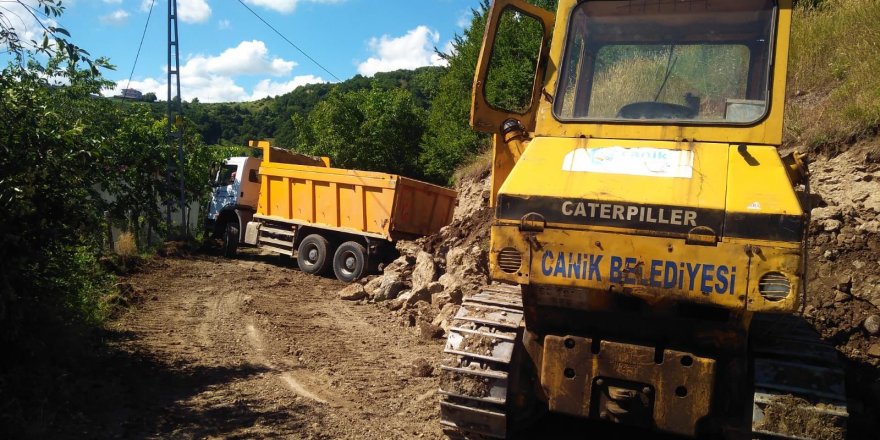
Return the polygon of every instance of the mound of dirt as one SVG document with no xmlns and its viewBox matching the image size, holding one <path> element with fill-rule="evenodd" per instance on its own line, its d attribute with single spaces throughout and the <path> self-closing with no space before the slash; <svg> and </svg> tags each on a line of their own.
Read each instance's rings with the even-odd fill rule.
<svg viewBox="0 0 880 440">
<path fill-rule="evenodd" d="M 819 204 L 811 212 L 811 239 L 808 266 L 808 296 L 804 314 L 824 336 L 835 343 L 843 354 L 852 359 L 880 367 L 880 341 L 877 330 L 869 324 L 880 318 L 880 164 L 868 162 L 864 152 L 854 148 L 833 158 L 818 158 L 812 165 L 812 190 Z"/>
<path fill-rule="evenodd" d="M 489 170 L 463 176 L 456 188 L 459 194 L 453 222 L 433 235 L 413 241 L 402 241 L 397 244 L 401 257 L 385 266 L 382 275 L 362 280 L 364 294 L 345 297 L 367 303 L 381 303 L 398 315 L 403 323 L 411 327 L 424 339 L 433 339 L 445 337 L 448 325 L 465 296 L 471 295 L 488 282 L 488 246 L 492 213 L 488 205 L 489 197 Z"/>
</svg>

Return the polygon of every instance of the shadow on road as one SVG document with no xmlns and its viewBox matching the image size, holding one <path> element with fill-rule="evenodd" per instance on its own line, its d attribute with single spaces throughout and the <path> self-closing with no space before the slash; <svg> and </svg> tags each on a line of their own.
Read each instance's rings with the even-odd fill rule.
<svg viewBox="0 0 880 440">
<path fill-rule="evenodd" d="M 0 379 L 0 389 L 3 393 L 0 409 L 0 438 L 115 438 L 182 437 L 186 438 L 227 437 L 257 424 L 271 426 L 276 424 L 290 426 L 306 408 L 287 404 L 267 409 L 265 403 L 252 402 L 249 396 L 213 391 L 228 389 L 228 384 L 267 372 L 266 368 L 254 365 L 226 366 L 194 366 L 185 359 L 159 360 L 150 354 L 118 348 L 136 335 L 124 332 L 105 331 L 89 341 L 57 348 L 52 355 L 22 360 Z M 194 397 L 203 404 L 191 405 Z"/>
</svg>

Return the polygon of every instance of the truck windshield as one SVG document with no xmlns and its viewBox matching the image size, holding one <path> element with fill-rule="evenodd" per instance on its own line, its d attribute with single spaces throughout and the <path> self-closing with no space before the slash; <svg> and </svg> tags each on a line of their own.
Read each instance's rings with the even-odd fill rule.
<svg viewBox="0 0 880 440">
<path fill-rule="evenodd" d="M 587 1 L 576 5 L 571 17 L 554 108 L 555 115 L 559 120 L 656 121 L 661 124 L 676 122 L 718 125 L 755 123 L 765 115 L 768 103 L 773 28 L 776 6 L 774 0 L 628 0 L 624 1 Z"/>
<path fill-rule="evenodd" d="M 237 165 L 231 164 L 224 164 L 220 169 L 217 178 L 217 185 L 230 185 L 234 184 L 236 179 Z"/>
</svg>

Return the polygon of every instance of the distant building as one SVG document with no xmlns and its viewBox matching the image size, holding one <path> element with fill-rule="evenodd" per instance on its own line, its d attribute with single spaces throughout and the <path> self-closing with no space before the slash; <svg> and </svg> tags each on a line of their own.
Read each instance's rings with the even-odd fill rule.
<svg viewBox="0 0 880 440">
<path fill-rule="evenodd" d="M 138 90 L 134 89 L 122 89 L 121 93 L 121 97 L 127 99 L 142 100 L 144 94 Z"/>
</svg>

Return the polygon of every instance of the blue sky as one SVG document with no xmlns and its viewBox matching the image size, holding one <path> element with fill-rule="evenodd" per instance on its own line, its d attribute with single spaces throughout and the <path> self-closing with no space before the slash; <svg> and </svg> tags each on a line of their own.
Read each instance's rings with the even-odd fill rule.
<svg viewBox="0 0 880 440">
<path fill-rule="evenodd" d="M 469 22 L 471 9 L 479 6 L 479 0 L 243 0 L 255 11 L 335 75 L 344 80 L 359 73 L 369 76 L 377 72 L 437 64 L 441 62 L 433 53 L 433 48 L 448 49 L 449 41 Z M 336 80 L 310 61 L 261 22 L 236 0 L 178 0 L 182 93 L 185 101 L 198 97 L 201 102 L 245 101 L 283 94 L 302 84 Z M 71 32 L 73 41 L 96 56 L 107 56 L 118 69 L 105 75 L 124 87 L 128 80 L 151 0 L 68 0 L 60 24 Z M 148 30 L 130 87 L 155 94 L 164 100 L 166 85 L 167 0 L 155 0 Z"/>
</svg>

